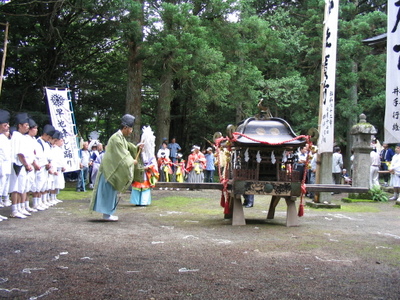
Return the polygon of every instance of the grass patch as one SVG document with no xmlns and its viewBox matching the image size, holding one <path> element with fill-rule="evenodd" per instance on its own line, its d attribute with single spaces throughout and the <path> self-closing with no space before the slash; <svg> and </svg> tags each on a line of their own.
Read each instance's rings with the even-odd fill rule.
<svg viewBox="0 0 400 300">
<path fill-rule="evenodd" d="M 380 208 L 374 205 L 367 205 L 367 204 L 371 204 L 369 202 L 364 204 L 366 204 L 366 205 L 358 205 L 355 202 L 354 205 L 342 205 L 341 208 L 335 209 L 337 208 L 314 208 L 310 207 L 309 209 L 312 209 L 320 211 L 333 212 L 337 212 L 341 213 L 345 212 L 352 213 L 368 213 L 381 212 Z M 371 201 L 374 202 L 373 204 L 377 203 L 374 201 Z M 357 203 L 359 204 L 361 204 L 362 203 Z"/>
<path fill-rule="evenodd" d="M 63 200 L 79 200 L 84 199 L 91 198 L 92 192 L 92 190 L 87 190 L 84 192 L 76 192 L 74 188 L 67 188 L 63 190 L 62 191 L 57 197 L 58 199 Z"/>
<path fill-rule="evenodd" d="M 380 211 L 379 207 L 366 205 L 346 205 L 342 206 L 342 209 L 338 210 L 338 211 L 354 213 L 369 213 L 380 212 Z"/>
<path fill-rule="evenodd" d="M 371 199 L 359 199 L 347 198 L 343 198 L 342 201 L 346 203 L 355 203 L 359 202 L 364 203 L 362 202 L 367 203 L 377 203 L 377 202 Z"/>
<path fill-rule="evenodd" d="M 92 190 L 88 189 L 87 188 L 85 192 L 76 192 L 76 182 L 66 182 L 66 186 L 65 189 L 61 190 L 59 194 L 58 193 L 57 198 L 64 201 L 65 200 L 79 200 L 84 199 L 91 198 L 92 192 Z"/>
<path fill-rule="evenodd" d="M 218 205 L 214 206 L 217 208 L 210 207 L 209 199 L 205 198 L 196 198 L 177 196 L 170 196 L 157 200 L 155 200 L 150 207 L 154 207 L 154 209 L 159 210 L 181 210 L 190 213 L 201 215 L 220 215 L 222 210 Z"/>
<path fill-rule="evenodd" d="M 190 198 L 178 196 L 170 196 L 168 197 L 163 197 L 161 201 L 157 201 L 157 206 L 160 208 L 171 208 L 182 207 L 190 205 L 194 205 L 195 202 L 198 202 L 203 201 L 201 202 L 207 201 L 207 199 L 201 198 Z"/>
</svg>

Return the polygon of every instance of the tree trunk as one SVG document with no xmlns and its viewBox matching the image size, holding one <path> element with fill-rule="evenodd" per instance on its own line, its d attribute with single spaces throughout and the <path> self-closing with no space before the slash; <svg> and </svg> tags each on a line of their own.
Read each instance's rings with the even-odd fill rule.
<svg viewBox="0 0 400 300">
<path fill-rule="evenodd" d="M 351 163 L 350 161 L 351 151 L 353 147 L 353 135 L 350 134 L 350 130 L 357 122 L 357 117 L 356 115 L 352 117 L 349 117 L 348 122 L 348 128 L 346 136 L 347 141 L 347 145 L 346 154 L 344 158 L 344 163 L 350 174 L 350 169 Z M 357 107 L 358 99 L 358 93 L 357 82 L 355 82 L 350 88 L 349 94 L 350 106 L 353 107 Z M 358 71 L 358 65 L 356 62 L 352 61 L 352 73 L 357 73 Z"/>
<path fill-rule="evenodd" d="M 235 120 L 235 124 L 232 124 L 236 126 L 236 124 L 237 124 L 244 119 L 243 109 L 242 104 L 242 103 L 241 101 L 238 105 L 237 103 L 236 109 Z"/>
<path fill-rule="evenodd" d="M 164 69 L 160 79 L 160 87 L 158 103 L 157 109 L 156 130 L 156 145 L 161 145 L 163 136 L 169 139 L 169 133 L 171 118 L 170 120 L 171 103 L 173 96 L 173 91 L 172 87 L 173 81 L 173 72 L 169 65 L 169 57 L 164 64 Z"/>
<path fill-rule="evenodd" d="M 142 101 L 141 97 L 142 81 L 142 61 L 136 59 L 141 48 L 134 42 L 130 41 L 129 44 L 128 73 L 127 93 L 126 98 L 126 113 L 133 115 L 136 119 L 135 120 L 134 129 L 132 135 L 128 138 L 135 143 L 139 142 L 141 134 L 141 111 Z"/>
<path fill-rule="evenodd" d="M 142 74 L 143 62 L 141 56 L 141 46 L 143 39 L 143 0 L 134 0 L 137 2 L 142 3 L 142 10 L 138 18 L 131 21 L 140 23 L 140 29 L 137 31 L 127 33 L 128 39 L 128 76 L 126 100 L 126 105 L 125 112 L 136 117 L 132 135 L 128 138 L 131 142 L 136 143 L 140 142 L 141 132 L 141 114 L 142 100 L 141 96 L 142 84 Z"/>
</svg>

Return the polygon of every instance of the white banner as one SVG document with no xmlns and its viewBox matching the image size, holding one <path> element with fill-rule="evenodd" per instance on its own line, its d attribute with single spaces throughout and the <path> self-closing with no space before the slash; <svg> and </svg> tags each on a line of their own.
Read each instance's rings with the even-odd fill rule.
<svg viewBox="0 0 400 300">
<path fill-rule="evenodd" d="M 66 160 L 68 166 L 66 172 L 75 171 L 80 169 L 79 166 L 80 161 L 79 156 L 79 150 L 74 129 L 75 125 L 73 119 L 73 112 L 71 109 L 71 102 L 68 98 L 69 89 L 46 88 L 47 97 L 51 118 L 52 124 L 55 128 L 63 133 L 64 139 L 64 144 L 63 148 L 64 152 L 64 157 Z"/>
<path fill-rule="evenodd" d="M 387 56 L 386 79 L 386 102 L 384 126 L 384 141 L 388 143 L 400 143 L 400 124 L 399 120 L 400 116 L 400 103 L 399 99 L 400 93 L 400 29 L 399 25 L 400 19 L 400 6 L 397 6 L 397 1 L 393 0 L 388 0 L 388 18 L 387 47 Z"/>
<path fill-rule="evenodd" d="M 321 83 L 320 115 L 319 120 L 319 134 L 318 147 L 319 153 L 329 152 L 333 153 L 334 129 L 335 90 L 336 68 L 337 36 L 338 22 L 339 0 L 326 0 L 325 10 L 324 25 L 323 52 L 322 62 Z"/>
</svg>

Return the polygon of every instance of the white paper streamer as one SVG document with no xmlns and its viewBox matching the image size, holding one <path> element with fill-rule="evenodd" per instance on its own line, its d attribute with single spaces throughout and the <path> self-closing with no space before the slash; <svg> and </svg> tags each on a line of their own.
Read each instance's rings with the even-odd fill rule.
<svg viewBox="0 0 400 300">
<path fill-rule="evenodd" d="M 263 160 L 262 159 L 260 153 L 260 151 L 258 151 L 257 154 L 256 159 L 258 164 L 259 163 Z"/>
<path fill-rule="evenodd" d="M 272 151 L 271 156 L 271 160 L 272 164 L 275 164 L 276 163 L 276 159 L 274 153 L 274 151 Z"/>
<path fill-rule="evenodd" d="M 244 154 L 244 158 L 245 162 L 248 162 L 249 160 L 249 152 L 248 154 L 249 149 L 247 148 Z"/>
</svg>

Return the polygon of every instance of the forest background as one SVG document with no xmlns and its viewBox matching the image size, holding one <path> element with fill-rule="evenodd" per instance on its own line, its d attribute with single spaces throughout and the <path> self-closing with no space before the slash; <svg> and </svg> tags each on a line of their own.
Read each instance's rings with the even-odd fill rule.
<svg viewBox="0 0 400 300">
<path fill-rule="evenodd" d="M 316 128 L 318 124 L 324 8 L 326 2 L 319 0 L 297 0 L 283 1 L 261 0 L 156 1 L 132 0 L 2 0 L 0 4 L 0 23 L 9 23 L 8 46 L 0 107 L 14 113 L 21 111 L 27 112 L 42 126 L 50 121 L 44 87 L 70 87 L 79 135 L 87 140 L 90 132 L 95 130 L 100 133 L 100 139 L 104 144 L 118 127 L 120 117 L 127 112 L 137 117 L 132 141 L 139 142 L 142 126 L 150 125 L 155 132 L 158 146 L 162 139 L 175 137 L 187 155 L 194 143 L 206 147 L 216 131 L 225 135 L 227 124 L 234 124 L 257 113 L 257 104 L 261 98 L 275 116 L 287 120 L 297 134 L 306 134 L 310 128 Z M 386 52 L 384 48 L 369 47 L 362 40 L 385 33 L 387 29 L 386 1 L 378 0 L 340 1 L 339 16 L 335 119 L 335 143 L 347 150 L 347 158 L 351 147 L 350 127 L 357 123 L 359 114 L 366 113 L 368 122 L 378 128 L 378 138 L 382 140 L 385 103 Z"/>
</svg>

